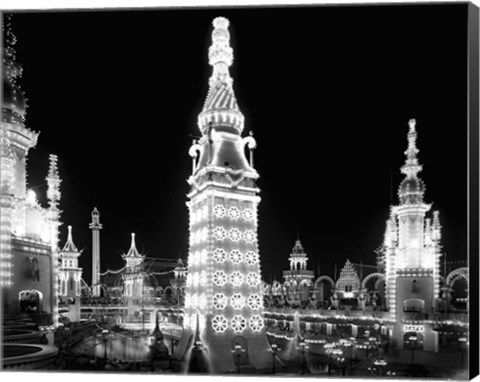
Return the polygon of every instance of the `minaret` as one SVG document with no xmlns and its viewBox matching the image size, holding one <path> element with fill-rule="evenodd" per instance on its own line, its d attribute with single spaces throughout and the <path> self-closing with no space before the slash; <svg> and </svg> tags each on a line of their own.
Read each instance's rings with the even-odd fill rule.
<svg viewBox="0 0 480 382">
<path fill-rule="evenodd" d="M 58 326 L 58 283 L 55 281 L 58 280 L 58 246 L 59 236 L 60 216 L 61 212 L 58 207 L 61 195 L 60 190 L 60 185 L 61 181 L 58 174 L 57 161 L 57 156 L 52 154 L 50 156 L 50 165 L 48 175 L 46 179 L 48 187 L 47 190 L 47 199 L 49 204 L 48 213 L 48 222 L 50 226 L 50 241 L 52 257 L 51 267 L 52 293 L 52 301 L 54 326 Z"/>
<path fill-rule="evenodd" d="M 102 228 L 102 224 L 100 224 L 100 215 L 96 206 L 91 213 L 92 220 L 88 227 L 92 230 L 92 291 L 92 295 L 96 297 L 100 296 L 100 245 L 100 231 Z"/>
<path fill-rule="evenodd" d="M 269 346 L 266 338 L 263 315 L 263 293 L 261 281 L 257 234 L 257 210 L 260 199 L 256 181 L 259 175 L 253 167 L 253 155 L 248 162 L 244 148 L 254 149 L 256 144 L 252 136 L 240 137 L 244 127 L 244 118 L 238 106 L 233 89 L 233 80 L 230 76 L 229 69 L 233 62 L 233 51 L 230 45 L 229 22 L 226 18 L 218 17 L 213 21 L 212 44 L 209 49 L 209 62 L 213 69 L 209 82 L 209 90 L 203 109 L 198 118 L 198 124 L 202 137 L 191 146 L 189 153 L 193 159 L 193 172 L 188 181 L 191 187 L 188 205 L 190 216 L 190 245 L 186 286 L 184 324 L 193 336 L 198 319 L 201 339 L 208 349 L 212 372 L 222 372 L 235 369 L 236 358 L 232 353 L 237 343 L 243 348 L 240 364 L 250 364 L 257 368 L 267 368 L 271 361 L 267 351 Z"/>
<path fill-rule="evenodd" d="M 62 249 L 59 253 L 61 264 L 59 270 L 59 284 L 60 290 L 59 292 L 61 303 L 69 308 L 68 317 L 71 321 L 80 321 L 80 308 L 81 286 L 81 280 L 82 270 L 78 265 L 78 258 L 82 253 L 78 250 L 73 241 L 72 232 L 72 226 L 69 225 L 67 241 Z"/>
<path fill-rule="evenodd" d="M 403 347 L 405 338 L 415 333 L 426 351 L 438 351 L 438 341 L 437 332 L 424 322 L 427 316 L 437 309 L 439 295 L 441 246 L 440 245 L 440 225 L 437 210 L 433 214 L 433 225 L 430 218 L 426 218 L 426 214 L 432 206 L 424 202 L 425 185 L 418 175 L 422 168 L 418 161 L 416 122 L 412 118 L 409 122 L 408 147 L 405 152 L 406 160 L 400 171 L 405 174 L 405 178 L 400 185 L 398 192 L 400 204 L 392 207 L 391 214 L 387 222 L 387 228 L 385 236 L 385 258 L 387 299 L 389 312 L 397 323 L 394 330 L 395 339 L 399 347 Z M 412 325 L 403 325 L 406 321 Z"/>
</svg>

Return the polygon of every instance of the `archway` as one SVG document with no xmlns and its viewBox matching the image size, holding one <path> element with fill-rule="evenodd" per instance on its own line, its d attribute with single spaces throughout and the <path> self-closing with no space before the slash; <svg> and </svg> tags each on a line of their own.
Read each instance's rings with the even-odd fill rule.
<svg viewBox="0 0 480 382">
<path fill-rule="evenodd" d="M 24 290 L 19 292 L 19 296 L 20 312 L 33 312 L 38 313 L 42 311 L 43 305 L 43 295 L 41 291 L 35 290 Z"/>
<path fill-rule="evenodd" d="M 314 288 L 318 293 L 318 299 L 321 303 L 322 302 L 327 299 L 327 298 L 331 293 L 331 292 L 334 288 L 335 283 L 334 282 L 329 276 L 324 275 L 317 278 L 317 279 L 314 284 Z"/>
</svg>

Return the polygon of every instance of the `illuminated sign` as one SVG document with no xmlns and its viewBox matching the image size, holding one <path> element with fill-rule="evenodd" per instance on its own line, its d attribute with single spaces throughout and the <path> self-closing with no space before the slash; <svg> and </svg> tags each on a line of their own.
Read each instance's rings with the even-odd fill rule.
<svg viewBox="0 0 480 382">
<path fill-rule="evenodd" d="M 404 325 L 404 332 L 419 332 L 423 333 L 424 331 L 424 326 L 422 325 Z"/>
</svg>

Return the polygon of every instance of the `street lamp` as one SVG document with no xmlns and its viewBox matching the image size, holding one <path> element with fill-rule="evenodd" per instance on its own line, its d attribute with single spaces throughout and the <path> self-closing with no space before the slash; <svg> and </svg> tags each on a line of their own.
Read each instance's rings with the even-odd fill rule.
<svg viewBox="0 0 480 382">
<path fill-rule="evenodd" d="M 331 361 L 333 349 L 334 346 L 333 343 L 327 343 L 324 345 L 325 351 L 328 355 L 328 375 L 331 375 Z"/>
<path fill-rule="evenodd" d="M 411 363 L 413 366 L 414 362 L 414 353 L 416 345 L 417 340 L 417 336 L 410 336 L 409 339 L 411 347 L 412 352 L 411 355 Z"/>
<path fill-rule="evenodd" d="M 461 363 L 461 365 L 462 369 L 464 366 L 464 355 L 467 344 L 467 338 L 465 337 L 460 337 L 458 340 L 460 344 Z"/>
<path fill-rule="evenodd" d="M 150 350 L 150 368 L 153 373 L 154 370 L 154 361 L 155 343 L 155 337 L 153 336 L 148 336 L 148 343 Z"/>
<path fill-rule="evenodd" d="M 380 376 L 383 376 L 383 371 L 387 363 L 384 359 L 377 359 L 374 363 L 378 368 L 379 366 L 380 372 Z"/>
<path fill-rule="evenodd" d="M 281 351 L 277 344 L 271 344 L 271 348 L 269 349 L 268 349 L 272 354 L 272 362 L 273 360 L 272 367 L 272 373 L 274 376 L 275 372 L 275 360 L 277 352 Z"/>
<path fill-rule="evenodd" d="M 104 356 L 105 362 L 107 359 L 107 348 L 109 332 L 107 329 L 103 329 L 101 333 L 104 346 Z"/>
<path fill-rule="evenodd" d="M 246 350 L 242 348 L 243 347 L 239 344 L 235 344 L 234 348 L 235 349 L 230 351 L 236 355 L 237 363 L 237 373 L 240 374 L 240 360 L 242 352 L 245 352 Z"/>
<path fill-rule="evenodd" d="M 305 355 L 306 349 L 308 349 L 309 348 L 303 340 L 299 343 L 299 347 L 298 350 L 300 350 L 301 356 L 301 373 L 303 376 L 305 372 L 304 368 L 305 360 Z"/>
</svg>

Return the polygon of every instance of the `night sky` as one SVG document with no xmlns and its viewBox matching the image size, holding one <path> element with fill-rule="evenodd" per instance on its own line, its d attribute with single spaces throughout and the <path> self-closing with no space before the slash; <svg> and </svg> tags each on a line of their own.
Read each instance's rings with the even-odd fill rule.
<svg viewBox="0 0 480 382">
<path fill-rule="evenodd" d="M 219 15 L 230 19 L 231 44 L 234 49 L 234 63 L 230 70 L 238 103 L 246 119 L 244 135 L 253 129 L 258 145 L 255 155 L 255 166 L 260 175 L 259 242 L 263 277 L 268 281 L 288 268 L 288 258 L 299 228 L 301 240 L 309 257 L 309 267 L 331 275 L 335 262 L 340 269 L 347 258 L 354 262 L 375 263 L 375 250 L 382 242 L 390 205 L 398 202 L 397 191 L 403 176 L 398 168 L 404 163 L 409 119 L 417 119 L 419 159 L 424 168 L 420 175 L 426 185 L 425 200 L 439 210 L 443 231 L 443 246 L 449 261 L 466 259 L 467 188 L 467 4 L 338 6 L 217 9 L 146 9 L 121 11 L 16 13 L 11 22 L 17 38 L 17 59 L 25 69 L 19 82 L 29 101 L 26 126 L 41 132 L 37 146 L 29 153 L 28 182 L 44 205 L 49 153 L 58 154 L 62 197 L 61 247 L 66 239 L 67 225 L 72 224 L 75 244 L 84 250 L 80 260 L 86 282 L 91 280 L 91 232 L 88 227 L 93 206 L 101 212 L 101 271 L 123 267 L 120 254 L 129 250 L 131 232 L 136 232 L 137 248 L 151 258 L 188 258 L 187 179 L 191 175 L 190 135 L 200 136 L 196 123 L 208 90 L 209 67 L 207 51 L 211 41 L 212 20 Z"/>
</svg>

